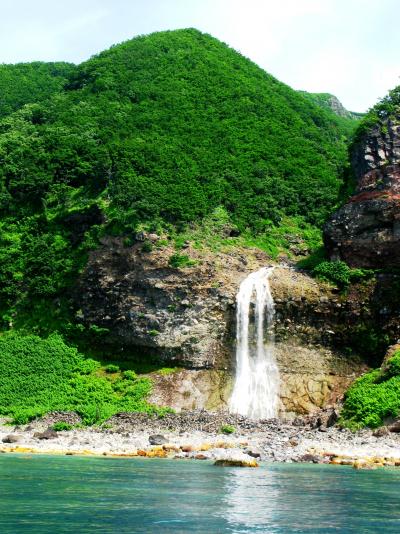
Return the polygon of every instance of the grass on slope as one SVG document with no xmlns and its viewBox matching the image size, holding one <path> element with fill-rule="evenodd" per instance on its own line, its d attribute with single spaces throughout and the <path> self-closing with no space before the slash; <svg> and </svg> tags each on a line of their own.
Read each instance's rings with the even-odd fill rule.
<svg viewBox="0 0 400 534">
<path fill-rule="evenodd" d="M 382 368 L 371 371 L 356 380 L 346 393 L 344 405 L 341 415 L 342 423 L 353 430 L 367 426 L 373 428 L 380 426 L 384 423 L 385 418 L 390 418 L 398 416 L 400 412 L 400 351 L 397 351 L 387 362 Z"/>
<path fill-rule="evenodd" d="M 53 410 L 75 411 L 81 415 L 84 424 L 95 424 L 103 421 L 120 411 L 135 411 L 153 413 L 165 413 L 166 408 L 158 408 L 148 403 L 146 399 L 151 390 L 151 380 L 146 377 L 137 377 L 133 371 L 119 372 L 117 368 L 108 373 L 101 369 L 99 362 L 91 359 L 85 359 L 76 349 L 66 345 L 59 335 L 54 334 L 44 340 L 34 335 L 23 336 L 9 333 L 0 336 L 0 415 L 13 416 L 15 423 L 22 424 L 33 418 Z"/>
</svg>

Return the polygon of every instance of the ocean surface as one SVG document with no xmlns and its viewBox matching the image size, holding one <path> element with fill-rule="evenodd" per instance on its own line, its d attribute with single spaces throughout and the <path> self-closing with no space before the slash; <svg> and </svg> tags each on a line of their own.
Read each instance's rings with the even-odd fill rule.
<svg viewBox="0 0 400 534">
<path fill-rule="evenodd" d="M 216 467 L 207 461 L 40 456 L 0 454 L 0 534 L 11 534 L 23 532 L 46 534 L 69 533 L 205 533 L 209 534 L 228 533 L 372 533 L 400 533 L 400 471 L 389 469 L 370 471 L 357 471 L 349 467 L 288 464 L 273 464 L 254 469 Z"/>
</svg>

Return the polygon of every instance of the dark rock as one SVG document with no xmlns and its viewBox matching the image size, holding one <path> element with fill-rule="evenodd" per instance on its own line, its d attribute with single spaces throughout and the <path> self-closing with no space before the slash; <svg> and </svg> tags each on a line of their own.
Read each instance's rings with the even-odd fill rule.
<svg viewBox="0 0 400 534">
<path fill-rule="evenodd" d="M 397 420 L 389 426 L 388 425 L 388 430 L 391 432 L 396 433 L 400 433 L 400 419 Z"/>
<path fill-rule="evenodd" d="M 6 436 L 2 439 L 3 444 L 4 443 L 16 443 L 21 441 L 22 437 L 21 435 L 14 434 L 10 434 Z"/>
<path fill-rule="evenodd" d="M 373 434 L 374 437 L 384 437 L 388 435 L 389 434 L 389 430 L 387 426 L 382 426 L 374 431 Z"/>
<path fill-rule="evenodd" d="M 254 449 L 247 449 L 243 452 L 246 452 L 244 453 L 254 458 L 260 458 L 261 456 L 261 452 L 259 450 L 252 448 Z"/>
<path fill-rule="evenodd" d="M 354 146 L 352 154 L 352 166 L 357 182 L 356 191 L 349 201 L 333 215 L 324 227 L 324 240 L 329 255 L 332 260 L 340 259 L 355 267 L 374 268 L 400 267 L 400 114 L 394 119 L 387 119 L 367 132 Z"/>
<path fill-rule="evenodd" d="M 317 455 L 309 454 L 307 453 L 297 459 L 298 462 L 311 463 L 317 464 L 322 462 L 323 458 Z"/>
<path fill-rule="evenodd" d="M 154 434 L 156 435 L 150 435 L 149 438 L 149 443 L 152 445 L 162 445 L 168 443 L 168 441 L 163 435 L 159 434 Z"/>
<path fill-rule="evenodd" d="M 35 438 L 41 440 L 45 440 L 54 439 L 58 437 L 58 433 L 52 429 L 51 430 L 50 428 L 43 432 L 35 432 L 33 436 Z"/>
<path fill-rule="evenodd" d="M 76 211 L 68 215 L 62 220 L 62 224 L 68 229 L 68 234 L 72 244 L 76 246 L 78 244 L 82 241 L 87 231 L 94 225 L 98 225 L 104 223 L 104 216 L 100 208 L 95 204 L 82 211 Z"/>
<path fill-rule="evenodd" d="M 336 410 L 332 410 L 332 411 L 328 418 L 326 422 L 326 427 L 331 427 L 335 425 L 339 418 L 339 414 Z"/>
</svg>

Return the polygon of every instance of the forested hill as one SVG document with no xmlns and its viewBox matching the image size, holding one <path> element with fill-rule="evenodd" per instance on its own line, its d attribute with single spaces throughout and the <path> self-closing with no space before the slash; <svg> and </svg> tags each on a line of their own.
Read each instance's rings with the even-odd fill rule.
<svg viewBox="0 0 400 534">
<path fill-rule="evenodd" d="M 336 200 L 345 153 L 344 133 L 340 121 L 283 84 L 219 41 L 195 30 L 181 30 L 140 37 L 111 48 L 73 70 L 66 91 L 44 104 L 26 108 L 3 123 L 0 147 L 7 148 L 7 160 L 1 162 L 3 183 L 8 206 L 26 208 L 26 203 L 38 203 L 52 201 L 58 186 L 62 185 L 63 192 L 56 202 L 66 199 L 65 188 L 90 188 L 97 194 L 106 188 L 115 208 L 131 219 L 133 224 L 144 219 L 160 218 L 172 222 L 186 222 L 204 216 L 220 204 L 224 205 L 240 228 L 251 226 L 259 232 L 285 214 L 306 213 L 310 221 L 321 223 L 331 210 Z M 18 138 L 10 148 L 10 137 Z"/>
<path fill-rule="evenodd" d="M 12 311 L 31 304 L 33 298 L 61 294 L 84 263 L 86 246 L 96 246 L 96 236 L 109 232 L 131 235 L 141 224 L 159 226 L 172 225 L 179 231 L 187 224 L 201 219 L 221 208 L 237 231 L 265 235 L 286 216 L 298 215 L 319 226 L 335 206 L 346 156 L 346 132 L 339 118 L 288 87 L 218 40 L 193 29 L 154 33 L 113 47 L 78 66 L 32 64 L 27 66 L 3 67 L 3 81 L 8 71 L 15 74 L 1 91 L 9 109 L 16 109 L 25 102 L 31 102 L 0 120 L 0 281 L 1 305 L 6 322 L 10 321 Z M 27 76 L 16 75 L 25 70 Z"/>
<path fill-rule="evenodd" d="M 5 116 L 20 108 L 25 104 L 43 101 L 47 99 L 53 94 L 62 90 L 64 85 L 74 66 L 74 65 L 60 62 L 54 63 L 32 62 L 34 63 L 22 63 L 14 65 L 4 64 L 0 64 L 0 118 Z"/>
</svg>

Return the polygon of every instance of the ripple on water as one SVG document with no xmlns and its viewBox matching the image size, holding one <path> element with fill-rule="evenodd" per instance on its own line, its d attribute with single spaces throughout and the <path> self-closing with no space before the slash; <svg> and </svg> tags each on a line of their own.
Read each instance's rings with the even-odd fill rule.
<svg viewBox="0 0 400 534">
<path fill-rule="evenodd" d="M 46 534 L 63 533 L 171 533 L 299 533 L 400 533 L 400 511 L 398 496 L 400 484 L 400 472 L 393 470 L 359 471 L 339 466 L 269 464 L 258 469 L 218 468 L 207 462 L 159 460 L 0 455 L 0 534 L 12 534 L 22 532 Z"/>
</svg>

